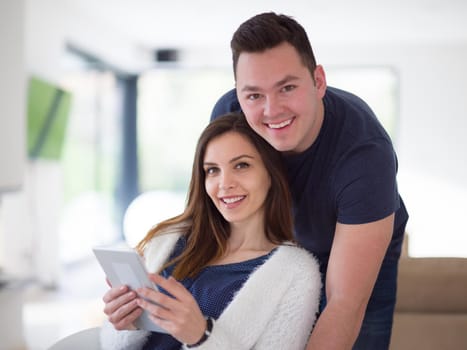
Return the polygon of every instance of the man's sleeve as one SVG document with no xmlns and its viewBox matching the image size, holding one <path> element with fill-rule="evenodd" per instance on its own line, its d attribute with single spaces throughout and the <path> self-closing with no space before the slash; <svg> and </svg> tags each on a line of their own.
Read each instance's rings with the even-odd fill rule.
<svg viewBox="0 0 467 350">
<path fill-rule="evenodd" d="M 235 89 L 232 89 L 223 95 L 216 103 L 211 114 L 210 121 L 212 121 L 218 117 L 227 113 L 232 112 L 240 112 L 241 110 L 240 104 L 239 104 Z"/>
<path fill-rule="evenodd" d="M 341 161 L 335 178 L 336 192 L 337 221 L 344 224 L 363 224 L 381 219 L 396 211 L 400 205 L 396 181 L 397 163 L 394 151 L 389 143 L 380 139 L 351 149 Z"/>
</svg>

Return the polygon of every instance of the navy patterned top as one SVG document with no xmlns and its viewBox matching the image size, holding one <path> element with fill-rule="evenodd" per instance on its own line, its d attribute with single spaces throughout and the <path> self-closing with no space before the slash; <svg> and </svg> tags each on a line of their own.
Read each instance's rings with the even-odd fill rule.
<svg viewBox="0 0 467 350">
<path fill-rule="evenodd" d="M 275 250 L 274 248 L 270 253 L 259 257 L 241 262 L 222 265 L 207 266 L 194 278 L 186 278 L 180 281 L 191 293 L 194 297 L 204 315 L 217 319 L 232 300 L 234 295 L 243 285 L 253 271 L 267 260 Z M 143 350 L 165 350 L 180 349 L 182 344 L 170 335 L 166 334 L 153 332 L 143 348 Z M 183 236 L 178 241 L 171 256 L 171 259 L 179 255 L 185 247 L 186 242 Z M 167 278 L 171 275 L 175 266 L 170 266 L 162 271 L 161 275 Z"/>
</svg>

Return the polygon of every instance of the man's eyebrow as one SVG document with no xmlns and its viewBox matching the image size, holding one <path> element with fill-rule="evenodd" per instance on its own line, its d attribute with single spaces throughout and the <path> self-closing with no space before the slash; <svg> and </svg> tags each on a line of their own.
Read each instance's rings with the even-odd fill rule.
<svg viewBox="0 0 467 350">
<path fill-rule="evenodd" d="M 244 85 L 246 86 L 242 87 L 241 91 L 244 92 L 254 92 L 259 90 L 259 88 L 255 86 L 251 85 Z"/>
<path fill-rule="evenodd" d="M 294 81 L 299 80 L 300 78 L 296 76 L 292 75 L 287 75 L 285 78 L 279 81 L 275 84 L 275 87 L 278 87 L 291 82 Z"/>
<path fill-rule="evenodd" d="M 278 87 L 288 83 L 299 79 L 299 77 L 292 75 L 287 75 L 287 76 L 280 80 L 274 84 L 274 87 Z M 243 92 L 255 92 L 259 90 L 260 90 L 260 88 L 256 86 L 252 85 L 246 85 L 240 90 Z"/>
</svg>

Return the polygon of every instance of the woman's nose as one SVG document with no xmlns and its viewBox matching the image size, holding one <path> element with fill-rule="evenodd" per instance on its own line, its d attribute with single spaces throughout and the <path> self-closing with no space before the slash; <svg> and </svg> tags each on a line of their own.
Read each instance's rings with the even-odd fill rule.
<svg viewBox="0 0 467 350">
<path fill-rule="evenodd" d="M 235 184 L 234 177 L 230 174 L 226 172 L 224 172 L 221 177 L 220 180 L 219 184 L 219 188 L 224 190 L 227 189 L 233 188 Z"/>
</svg>

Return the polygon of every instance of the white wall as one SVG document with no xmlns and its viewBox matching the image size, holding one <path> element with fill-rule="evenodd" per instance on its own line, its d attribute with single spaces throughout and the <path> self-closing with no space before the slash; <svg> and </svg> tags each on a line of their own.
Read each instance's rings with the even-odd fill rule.
<svg viewBox="0 0 467 350">
<path fill-rule="evenodd" d="M 25 148 L 24 116 L 25 108 L 25 60 L 24 55 L 25 49 L 24 30 L 25 20 L 24 9 L 25 11 L 24 1 L 0 1 L 0 46 L 2 50 L 0 57 L 0 165 L 0 196 L 3 191 L 19 189 L 22 183 L 24 174 Z"/>
<path fill-rule="evenodd" d="M 25 85 L 24 33 L 25 18 L 24 11 L 25 7 L 23 0 L 15 1 L 0 1 L 0 45 L 1 49 L 0 60 L 0 275 L 6 262 L 5 252 L 11 249 L 9 240 L 4 239 L 8 236 L 15 235 L 14 231 L 6 230 L 4 224 L 5 220 L 3 198 L 6 192 L 19 190 L 23 183 L 25 164 L 25 120 L 24 115 L 26 98 Z M 0 348 L 19 348 L 24 346 L 22 331 L 21 295 L 16 288 L 0 290 L 0 307 L 1 311 L 0 320 Z"/>
<path fill-rule="evenodd" d="M 401 172 L 400 181 L 401 190 L 406 194 L 406 199 L 412 216 L 408 229 L 411 234 L 411 254 L 419 256 L 427 255 L 437 256 L 454 255 L 467 257 L 467 235 L 464 217 L 467 212 L 467 141 L 465 134 L 467 130 L 467 50 L 467 42 L 458 44 L 408 47 L 401 54 L 401 119 L 399 151 Z"/>
<path fill-rule="evenodd" d="M 8 247 L 4 239 L 4 235 L 13 233 L 5 231 L 2 209 L 3 209 L 2 196 L 8 191 L 19 190 L 23 184 L 25 160 L 25 104 L 26 98 L 25 85 L 25 61 L 24 54 L 25 50 L 24 39 L 25 11 L 24 1 L 8 2 L 4 1 L 0 2 L 0 46 L 2 50 L 0 57 L 0 174 L 0 268 L 4 266 L 4 252 Z"/>
</svg>

